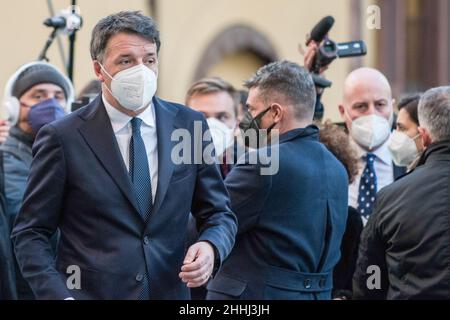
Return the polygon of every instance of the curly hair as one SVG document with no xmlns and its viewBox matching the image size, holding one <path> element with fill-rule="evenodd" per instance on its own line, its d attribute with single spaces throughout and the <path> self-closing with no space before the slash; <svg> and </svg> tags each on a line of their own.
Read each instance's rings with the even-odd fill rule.
<svg viewBox="0 0 450 320">
<path fill-rule="evenodd" d="M 353 182 L 358 173 L 358 158 L 356 152 L 352 147 L 350 143 L 349 137 L 342 128 L 328 121 L 322 124 L 318 124 L 320 131 L 320 140 L 327 148 L 344 166 L 347 172 L 350 184 Z"/>
</svg>

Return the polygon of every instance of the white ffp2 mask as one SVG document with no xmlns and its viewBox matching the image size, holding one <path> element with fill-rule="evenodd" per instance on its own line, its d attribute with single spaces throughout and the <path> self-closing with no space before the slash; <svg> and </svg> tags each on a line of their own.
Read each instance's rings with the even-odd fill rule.
<svg viewBox="0 0 450 320">
<path fill-rule="evenodd" d="M 226 124 L 217 119 L 213 117 L 209 117 L 211 118 L 207 118 L 207 121 L 217 156 L 222 155 L 228 147 L 232 146 L 234 139 L 234 129 L 229 128 Z"/>
<path fill-rule="evenodd" d="M 420 135 L 416 135 L 414 138 L 410 138 L 406 133 L 400 132 L 396 130 L 392 134 L 389 140 L 388 148 L 391 154 L 394 163 L 398 166 L 409 166 L 417 157 L 419 153 L 415 141 Z"/>
<path fill-rule="evenodd" d="M 373 114 L 371 115 L 363 116 L 356 119 L 352 121 L 351 130 L 351 135 L 354 140 L 361 146 L 370 151 L 378 147 L 384 143 L 388 139 L 391 132 L 391 128 L 388 120 L 378 115 Z"/>
<path fill-rule="evenodd" d="M 105 85 L 106 88 L 117 101 L 125 108 L 132 111 L 136 111 L 148 106 L 156 92 L 157 88 L 157 78 L 155 72 L 142 64 L 118 72 L 113 78 L 105 69 L 101 63 L 100 65 L 102 69 L 111 79 L 111 90 Z"/>
</svg>

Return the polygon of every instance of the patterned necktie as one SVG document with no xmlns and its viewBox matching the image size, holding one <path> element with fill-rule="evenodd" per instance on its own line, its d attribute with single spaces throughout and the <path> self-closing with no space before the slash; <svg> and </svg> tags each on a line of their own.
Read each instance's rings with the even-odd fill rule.
<svg viewBox="0 0 450 320">
<path fill-rule="evenodd" d="M 130 167 L 129 172 L 141 214 L 145 222 L 147 222 L 151 213 L 152 207 L 152 191 L 150 174 L 147 154 L 140 130 L 142 122 L 142 120 L 138 118 L 134 118 L 131 120 L 132 128 L 132 137 L 130 143 L 130 152 L 129 161 Z"/>
<path fill-rule="evenodd" d="M 366 166 L 363 173 L 361 177 L 359 189 L 358 200 L 358 210 L 362 217 L 367 220 L 371 213 L 373 209 L 377 191 L 377 178 L 374 165 L 376 157 L 374 154 L 368 153 L 366 156 Z"/>
<path fill-rule="evenodd" d="M 142 122 L 142 120 L 138 118 L 134 118 L 131 120 L 132 128 L 132 137 L 130 143 L 129 168 L 129 173 L 133 186 L 135 195 L 137 199 L 140 212 L 146 224 L 147 223 L 152 210 L 152 198 L 151 179 L 147 154 L 140 130 Z M 140 280 L 143 284 L 142 289 L 138 298 L 140 300 L 148 300 L 150 296 L 150 291 L 149 278 L 146 272 Z"/>
</svg>

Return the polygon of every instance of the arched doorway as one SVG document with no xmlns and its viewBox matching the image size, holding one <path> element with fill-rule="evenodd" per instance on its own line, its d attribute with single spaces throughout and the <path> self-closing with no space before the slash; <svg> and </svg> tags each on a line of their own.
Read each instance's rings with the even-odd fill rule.
<svg viewBox="0 0 450 320">
<path fill-rule="evenodd" d="M 196 71 L 194 77 L 194 81 L 207 76 L 220 76 L 237 87 L 241 87 L 243 81 L 247 79 L 260 67 L 277 59 L 277 55 L 273 46 L 265 35 L 248 26 L 238 25 L 226 29 L 213 39 L 204 51 L 201 57 Z"/>
</svg>

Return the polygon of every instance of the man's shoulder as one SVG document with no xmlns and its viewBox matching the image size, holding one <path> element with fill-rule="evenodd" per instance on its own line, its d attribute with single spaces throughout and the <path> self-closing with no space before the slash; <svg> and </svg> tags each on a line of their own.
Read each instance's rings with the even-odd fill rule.
<svg viewBox="0 0 450 320">
<path fill-rule="evenodd" d="M 74 127 L 74 125 L 81 123 L 83 118 L 84 118 L 93 110 L 93 106 L 94 105 L 90 104 L 71 113 L 67 115 L 62 118 L 55 121 L 50 124 L 55 128 L 59 130 L 68 129 L 70 129 Z"/>
<path fill-rule="evenodd" d="M 44 126 L 39 132 L 37 136 L 37 140 L 45 136 L 51 136 L 56 137 L 60 140 L 70 139 L 71 140 L 78 136 L 78 129 L 95 113 L 97 105 L 93 102 L 86 106 L 68 114 L 62 118 L 52 122 Z"/>
<path fill-rule="evenodd" d="M 50 125 L 59 133 L 70 132 L 77 128 L 88 119 L 93 116 L 96 112 L 99 106 L 98 103 L 100 102 L 96 100 L 84 107 L 77 110 L 54 122 Z M 189 123 L 193 121 L 200 121 L 204 120 L 203 114 L 187 107 L 181 104 L 167 101 L 156 97 L 156 102 L 170 112 L 177 116 L 177 120 L 182 122 Z"/>
<path fill-rule="evenodd" d="M 383 188 L 376 194 L 376 216 L 377 226 L 383 229 L 383 233 L 387 233 L 386 228 L 395 226 L 402 221 L 409 221 L 411 217 L 417 214 L 417 207 L 420 203 L 421 210 L 427 211 L 426 207 L 430 208 L 434 207 L 433 201 L 427 200 L 431 194 L 435 194 L 434 187 L 427 183 L 429 178 L 429 171 L 425 168 L 418 168 Z M 431 215 L 426 216 L 431 218 Z"/>
<path fill-rule="evenodd" d="M 335 156 L 322 142 L 317 139 L 296 139 L 282 144 L 280 144 L 278 152 L 283 161 L 292 162 L 297 165 L 300 161 L 309 163 L 321 167 L 325 170 L 327 167 L 332 172 L 338 171 L 347 175 L 345 168 L 343 165 Z M 298 166 L 298 169 L 302 170 L 308 168 L 304 166 Z M 295 157 L 291 157 L 294 153 Z"/>
<path fill-rule="evenodd" d="M 188 121 L 198 120 L 202 120 L 204 119 L 204 115 L 200 112 L 194 110 L 182 104 L 177 103 L 165 100 L 158 97 L 159 98 L 156 98 L 157 103 L 161 104 L 162 106 L 175 113 L 181 118 L 183 118 Z"/>
<path fill-rule="evenodd" d="M 244 171 L 247 175 L 252 176 L 259 181 L 263 179 L 270 180 L 275 175 L 279 174 L 280 164 L 280 158 L 279 145 L 271 145 L 257 149 L 251 149 L 247 150 L 244 146 L 239 146 L 235 151 L 237 160 L 231 172 L 240 173 Z"/>
<path fill-rule="evenodd" d="M 418 191 L 417 187 L 426 179 L 427 175 L 425 168 L 418 168 L 411 172 L 404 175 L 397 180 L 383 188 L 377 193 L 377 199 L 383 202 L 396 201 L 398 197 L 399 193 L 402 193 L 408 190 L 411 192 Z"/>
</svg>

